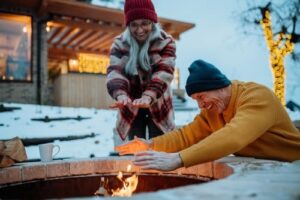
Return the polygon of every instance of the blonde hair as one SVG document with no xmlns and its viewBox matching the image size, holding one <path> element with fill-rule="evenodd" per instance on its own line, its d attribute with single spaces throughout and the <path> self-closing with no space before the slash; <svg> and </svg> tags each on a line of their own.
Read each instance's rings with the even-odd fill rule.
<svg viewBox="0 0 300 200">
<path fill-rule="evenodd" d="M 138 70 L 137 69 L 139 64 L 142 70 L 147 71 L 151 70 L 150 63 L 151 65 L 150 60 L 148 53 L 149 47 L 150 47 L 150 43 L 154 40 L 161 37 L 161 30 L 162 30 L 159 24 L 155 23 L 152 27 L 152 31 L 147 39 L 143 44 L 141 47 L 136 40 L 132 35 L 128 26 L 124 32 L 124 38 L 126 42 L 130 45 L 129 59 L 127 63 L 126 62 L 125 70 L 126 74 L 132 75 L 136 75 L 138 74 Z"/>
</svg>

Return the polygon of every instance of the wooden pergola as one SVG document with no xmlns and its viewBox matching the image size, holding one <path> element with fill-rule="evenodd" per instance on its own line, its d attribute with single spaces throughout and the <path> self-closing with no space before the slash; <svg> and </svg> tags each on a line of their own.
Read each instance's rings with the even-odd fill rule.
<svg viewBox="0 0 300 200">
<path fill-rule="evenodd" d="M 16 8 L 19 7 L 31 9 L 40 17 L 47 16 L 47 29 L 48 33 L 47 37 L 48 49 L 48 58 L 69 58 L 76 57 L 77 52 L 86 53 L 101 54 L 108 55 L 113 39 L 124 30 L 123 15 L 123 11 L 121 10 L 98 6 L 72 0 L 1 0 L 0 4 L 10 7 Z M 164 29 L 176 39 L 179 39 L 181 33 L 186 31 L 194 27 L 194 24 L 163 18 L 159 18 L 159 22 Z"/>
</svg>

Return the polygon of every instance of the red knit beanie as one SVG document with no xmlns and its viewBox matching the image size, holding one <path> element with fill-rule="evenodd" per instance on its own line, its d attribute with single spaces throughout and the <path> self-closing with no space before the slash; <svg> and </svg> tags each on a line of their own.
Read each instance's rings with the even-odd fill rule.
<svg viewBox="0 0 300 200">
<path fill-rule="evenodd" d="M 157 15 L 155 11 L 154 5 L 152 4 L 151 0 L 126 0 L 125 3 L 124 8 L 125 18 L 125 22 L 126 26 L 132 21 L 138 19 L 148 19 L 156 23 L 157 23 Z"/>
</svg>

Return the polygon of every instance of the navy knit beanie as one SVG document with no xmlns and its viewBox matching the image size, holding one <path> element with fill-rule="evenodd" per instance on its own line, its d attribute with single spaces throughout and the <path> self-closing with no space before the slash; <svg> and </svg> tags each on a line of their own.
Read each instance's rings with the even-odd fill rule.
<svg viewBox="0 0 300 200">
<path fill-rule="evenodd" d="M 213 65 L 202 60 L 196 60 L 190 65 L 189 70 L 189 77 L 187 78 L 186 87 L 186 91 L 189 96 L 190 96 L 195 93 L 212 90 L 218 89 L 226 87 L 231 84 L 231 81 L 218 69 Z"/>
</svg>

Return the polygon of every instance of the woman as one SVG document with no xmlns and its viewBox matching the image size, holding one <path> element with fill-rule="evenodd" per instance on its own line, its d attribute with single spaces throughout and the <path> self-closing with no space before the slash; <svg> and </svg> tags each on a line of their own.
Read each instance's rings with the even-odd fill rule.
<svg viewBox="0 0 300 200">
<path fill-rule="evenodd" d="M 175 128 L 172 101 L 172 94 L 170 86 L 173 76 L 175 61 L 175 53 L 176 49 L 174 39 L 169 35 L 163 31 L 157 22 L 157 15 L 151 0 L 125 0 L 124 10 L 126 29 L 122 34 L 116 37 L 111 49 L 110 64 L 108 68 L 106 82 L 108 91 L 112 98 L 116 100 L 115 106 L 119 108 L 116 130 L 123 141 L 128 137 L 130 141 L 136 136 L 146 139 L 146 126 L 148 129 L 150 138 L 160 135 Z"/>
</svg>

